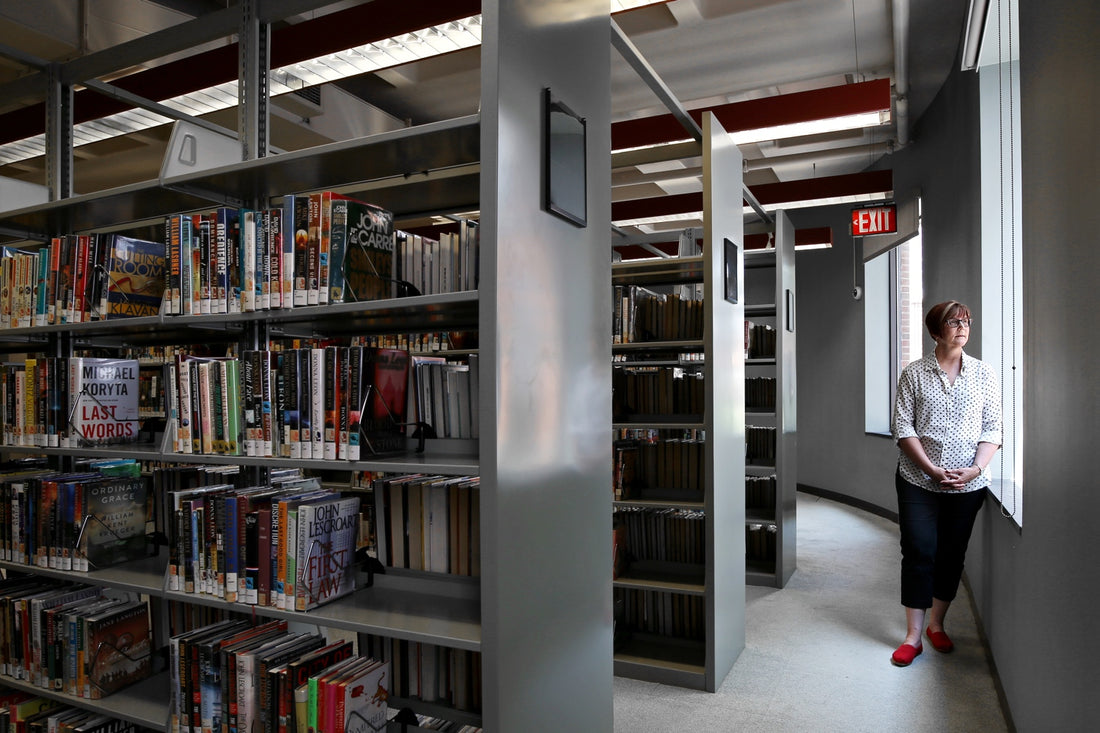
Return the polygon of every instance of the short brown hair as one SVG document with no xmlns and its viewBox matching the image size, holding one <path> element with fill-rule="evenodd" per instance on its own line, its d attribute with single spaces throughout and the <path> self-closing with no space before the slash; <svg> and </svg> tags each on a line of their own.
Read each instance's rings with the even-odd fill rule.
<svg viewBox="0 0 1100 733">
<path fill-rule="evenodd" d="M 925 318 L 925 325 L 930 334 L 935 338 L 943 335 L 946 321 L 955 318 L 972 318 L 968 306 L 957 301 L 950 300 L 934 305 L 928 312 Z"/>
</svg>

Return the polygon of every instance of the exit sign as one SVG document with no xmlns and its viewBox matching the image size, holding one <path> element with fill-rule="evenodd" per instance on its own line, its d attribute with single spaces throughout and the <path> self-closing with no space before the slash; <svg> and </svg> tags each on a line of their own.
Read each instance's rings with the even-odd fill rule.
<svg viewBox="0 0 1100 733">
<path fill-rule="evenodd" d="M 870 236 L 897 232 L 897 210 L 895 204 L 853 209 L 851 222 L 852 236 Z"/>
</svg>

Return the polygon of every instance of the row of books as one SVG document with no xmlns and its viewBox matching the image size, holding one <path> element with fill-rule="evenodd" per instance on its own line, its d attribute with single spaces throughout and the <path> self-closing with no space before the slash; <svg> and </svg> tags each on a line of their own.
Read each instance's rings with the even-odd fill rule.
<svg viewBox="0 0 1100 733">
<path fill-rule="evenodd" d="M 168 489 L 168 499 L 174 520 L 169 526 L 169 590 L 221 598 L 231 602 L 299 611 L 306 611 L 355 591 L 361 497 L 321 488 L 318 478 L 290 478 L 271 485 L 238 488 L 228 483 L 189 488 Z"/>
<path fill-rule="evenodd" d="M 236 313 L 382 299 L 477 289 L 478 228 L 474 222 L 459 222 L 457 232 L 446 232 L 436 239 L 394 230 L 391 211 L 330 191 L 302 195 L 286 195 L 279 206 L 257 209 L 222 207 L 208 212 L 169 215 L 165 221 L 167 282 L 166 313 L 176 315 Z"/>
<path fill-rule="evenodd" d="M 0 474 L 0 558 L 10 562 L 51 569 L 84 572 L 133 560 L 156 553 L 151 538 L 154 526 L 148 480 L 132 460 L 110 460 L 90 463 L 87 471 L 70 472 L 36 469 Z"/>
<path fill-rule="evenodd" d="M 777 381 L 775 377 L 745 377 L 745 400 L 746 408 L 760 410 L 774 410 L 776 406 L 776 393 Z"/>
<path fill-rule="evenodd" d="M 752 509 L 756 509 L 771 512 L 776 509 L 776 497 L 777 481 L 776 476 L 772 474 L 767 476 L 745 475 L 746 507 Z"/>
<path fill-rule="evenodd" d="M 479 230 L 476 222 L 463 221 L 437 239 L 394 230 L 392 212 L 327 190 L 313 194 L 284 196 L 280 206 L 260 209 L 221 207 L 206 212 L 173 214 L 165 218 L 165 240 L 159 243 L 114 233 L 62 234 L 36 250 L 0 247 L 0 328 L 19 328 L 138 316 L 224 314 L 477 289 Z"/>
<path fill-rule="evenodd" d="M 168 647 L 171 682 L 170 729 L 174 733 L 307 733 L 349 733 L 355 731 L 384 729 L 387 719 L 390 678 L 390 663 L 356 655 L 352 641 L 329 641 L 318 633 L 289 632 L 285 619 L 256 624 L 245 620 L 228 620 L 170 637 Z"/>
<path fill-rule="evenodd" d="M 378 478 L 374 483 L 375 516 L 379 533 L 377 547 L 378 559 L 384 566 L 464 576 L 480 576 L 480 525 L 479 476 L 454 477 L 416 474 Z"/>
<path fill-rule="evenodd" d="M 692 439 L 662 439 L 655 441 L 628 439 L 615 441 L 614 448 L 613 497 L 617 500 L 652 498 L 686 498 L 692 495 L 701 499 L 705 477 L 704 462 L 706 445 L 705 441 Z"/>
<path fill-rule="evenodd" d="M 75 707 L 54 698 L 50 698 L 0 685 L 0 733 L 135 733 L 144 729 L 136 724 L 98 712 Z"/>
<path fill-rule="evenodd" d="M 18 250 L 7 247 L 0 249 L 0 328 L 26 328 L 155 314 L 159 312 L 165 281 L 163 244 L 112 233 L 58 236 L 37 250 Z"/>
<path fill-rule="evenodd" d="M 745 320 L 745 355 L 747 359 L 771 359 L 776 357 L 777 334 L 775 328 L 768 324 Z"/>
<path fill-rule="evenodd" d="M 638 285 L 614 286 L 613 303 L 614 307 L 612 336 L 614 344 L 676 340 L 697 340 L 703 338 L 704 326 L 704 302 L 700 293 L 693 292 L 686 296 L 678 292 L 660 293 Z"/>
<path fill-rule="evenodd" d="M 746 558 L 749 562 L 766 563 L 774 563 L 777 557 L 776 552 L 777 526 L 773 524 L 753 523 L 746 525 Z"/>
<path fill-rule="evenodd" d="M 0 365 L 0 418 L 4 426 L 3 439 L 5 445 L 53 447 L 80 447 L 135 442 L 139 435 L 139 365 L 136 360 L 83 357 L 30 357 L 21 363 Z"/>
<path fill-rule="evenodd" d="M 625 547 L 629 560 L 695 564 L 703 564 L 706 559 L 705 526 L 706 515 L 703 511 L 669 508 L 615 507 L 612 523 L 624 527 Z"/>
<path fill-rule="evenodd" d="M 438 438 L 477 438 L 478 383 L 477 354 L 468 355 L 466 364 L 450 362 L 443 357 L 413 356 L 401 349 L 332 345 L 316 348 L 244 351 L 239 358 L 178 355 L 169 385 L 169 413 L 176 416 L 174 442 L 177 453 L 211 454 L 355 461 L 365 456 L 405 451 L 406 437 L 416 434 L 412 424 Z"/>
<path fill-rule="evenodd" d="M 612 397 L 613 417 L 614 421 L 643 420 L 651 416 L 692 418 L 700 420 L 705 408 L 705 385 L 702 370 L 679 367 L 621 367 L 613 370 L 612 381 L 613 392 Z"/>
<path fill-rule="evenodd" d="M 706 600 L 704 596 L 625 588 L 614 588 L 616 636 L 620 635 L 619 628 L 624 627 L 632 633 L 638 633 L 670 636 L 691 640 L 703 640 L 706 634 L 705 613 Z"/>
<path fill-rule="evenodd" d="M 479 437 L 478 403 L 479 385 L 478 354 L 468 354 L 466 363 L 449 361 L 441 357 L 412 356 L 413 381 L 410 393 L 416 400 L 408 406 L 407 414 L 415 415 L 415 420 L 430 428 L 436 438 L 475 439 Z"/>
<path fill-rule="evenodd" d="M 34 577 L 16 577 L 0 581 L 0 673 L 33 686 L 86 699 L 100 699 L 151 675 L 152 642 L 148 602 L 130 594 L 109 598 L 101 588 Z"/>
<path fill-rule="evenodd" d="M 774 465 L 776 458 L 776 427 L 746 425 L 746 460 L 749 464 L 762 465 Z"/>
<path fill-rule="evenodd" d="M 401 699 L 444 704 L 451 708 L 465 712 L 480 713 L 482 706 L 482 658 L 480 653 L 430 644 L 373 635 L 362 635 L 362 653 L 389 662 L 392 672 L 390 691 L 393 696 Z M 481 728 L 463 725 L 436 728 L 464 733 L 477 733 Z"/>
<path fill-rule="evenodd" d="M 329 346 L 322 348 L 244 351 L 240 358 L 179 356 L 169 398 L 177 416 L 175 442 L 178 453 L 241 455 L 269 457 L 358 460 L 363 453 L 377 454 L 403 450 L 409 374 L 409 356 L 406 351 L 355 346 Z"/>
</svg>

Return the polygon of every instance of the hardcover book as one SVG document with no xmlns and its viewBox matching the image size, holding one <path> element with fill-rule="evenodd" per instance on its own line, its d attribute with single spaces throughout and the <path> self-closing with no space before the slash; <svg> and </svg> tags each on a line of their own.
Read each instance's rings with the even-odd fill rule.
<svg viewBox="0 0 1100 733">
<path fill-rule="evenodd" d="M 360 415 L 360 451 L 370 455 L 400 452 L 405 449 L 405 439 L 404 428 L 407 397 L 409 366 L 409 352 L 399 349 L 364 348 L 362 361 L 363 379 L 366 386 L 361 394 L 365 406 Z"/>
<path fill-rule="evenodd" d="M 295 610 L 305 611 L 350 593 L 355 589 L 354 565 L 359 517 L 359 497 L 346 497 L 324 502 L 301 505 L 298 510 L 297 545 L 297 568 L 295 584 Z"/>
<path fill-rule="evenodd" d="M 69 381 L 70 389 L 69 430 L 71 448 L 136 442 L 138 435 L 139 364 L 137 360 L 84 357 L 72 357 L 69 361 Z"/>
<path fill-rule="evenodd" d="M 390 663 L 369 660 L 338 683 L 336 710 L 333 711 L 336 725 L 334 729 L 340 733 L 372 733 L 386 729 L 387 721 L 389 675 Z"/>
<path fill-rule="evenodd" d="M 151 638 L 148 605 L 143 601 L 135 601 L 120 607 L 114 608 L 104 614 L 86 619 L 85 623 L 87 668 L 85 674 L 86 683 L 83 696 L 90 699 L 100 699 L 148 676 L 151 670 Z"/>
<path fill-rule="evenodd" d="M 116 477 L 86 482 L 77 490 L 82 494 L 83 516 L 77 551 L 78 556 L 86 558 L 89 569 L 103 568 L 141 558 L 148 554 L 147 531 L 151 522 L 151 503 L 145 478 L 140 477 Z"/>
<path fill-rule="evenodd" d="M 341 243 L 344 248 L 342 253 L 344 281 L 342 297 L 344 301 L 353 302 L 385 299 L 395 296 L 394 281 L 396 276 L 394 252 L 395 248 L 392 212 L 361 201 L 347 200 L 346 240 Z"/>
</svg>

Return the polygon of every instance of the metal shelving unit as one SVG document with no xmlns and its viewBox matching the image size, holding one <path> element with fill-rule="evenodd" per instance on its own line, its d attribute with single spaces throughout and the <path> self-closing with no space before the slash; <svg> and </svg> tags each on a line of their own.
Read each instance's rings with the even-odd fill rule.
<svg viewBox="0 0 1100 733">
<path fill-rule="evenodd" d="M 751 463 L 745 467 L 749 475 L 775 475 L 775 499 L 771 507 L 748 507 L 746 515 L 746 531 L 774 533 L 774 556 L 748 558 L 747 580 L 750 584 L 783 588 L 796 568 L 796 515 L 797 427 L 795 278 L 793 228 L 785 212 L 776 212 L 775 249 L 748 251 L 745 256 L 746 318 L 773 326 L 776 336 L 776 352 L 774 357 L 746 359 L 747 377 L 766 377 L 776 379 L 776 404 L 774 410 L 746 409 L 749 424 L 775 428 L 775 460 L 773 464 Z"/>
<path fill-rule="evenodd" d="M 610 225 L 610 69 L 607 4 L 584 0 L 566 22 L 523 4 L 489 4 L 483 10 L 481 114 L 237 163 L 193 174 L 169 177 L 0 213 L 0 229 L 44 242 L 56 232 L 122 231 L 159 239 L 165 214 L 276 201 L 285 194 L 324 189 L 362 196 L 402 217 L 481 210 L 480 292 L 228 316 L 158 317 L 34 329 L 33 340 L 10 330 L 0 335 L 0 344 L 26 351 L 39 343 L 58 355 L 85 344 L 178 343 L 266 339 L 273 336 L 445 330 L 474 326 L 480 331 L 480 442 L 465 455 L 439 451 L 351 463 L 174 454 L 159 447 L 87 450 L 3 448 L 54 456 L 93 455 L 256 465 L 480 475 L 482 576 L 468 595 L 443 592 L 430 580 L 403 588 L 380 583 L 303 615 L 257 608 L 255 613 L 481 652 L 482 725 L 489 731 L 541 730 L 552 720 L 557 729 L 611 730 L 612 722 L 611 608 L 607 586 L 610 449 L 610 330 L 601 317 L 610 266 L 602 246 Z M 587 228 L 549 215 L 541 206 L 544 84 L 586 118 Z M 167 719 L 167 679 L 162 675 L 102 701 L 65 700 L 164 731 Z M 163 591 L 163 577 L 142 565 L 130 579 L 90 573 L 104 586 L 134 589 L 174 602 L 228 606 L 219 600 Z M 563 561 L 560 536 L 569 526 L 571 560 Z M 560 55 L 561 38 L 569 38 L 570 55 Z M 570 372 L 569 379 L 545 379 Z"/>
<path fill-rule="evenodd" d="M 703 492 L 699 500 L 650 498 L 615 501 L 615 506 L 692 510 L 705 512 L 705 562 L 695 564 L 648 561 L 633 564 L 612 584 L 616 588 L 655 593 L 702 602 L 701 640 L 690 636 L 633 632 L 629 638 L 616 641 L 615 675 L 713 691 L 722 683 L 744 646 L 744 414 L 735 406 L 743 402 L 744 360 L 739 338 L 744 311 L 744 297 L 734 304 L 723 298 L 725 277 L 724 240 L 741 242 L 743 227 L 740 210 L 733 214 L 719 202 L 726 191 L 741 191 L 741 155 L 715 120 L 707 118 L 704 136 L 704 199 L 706 203 L 703 256 L 617 262 L 612 265 L 612 285 L 674 285 L 703 283 L 704 338 L 614 345 L 613 353 L 628 356 L 614 366 L 670 366 L 703 369 L 706 388 L 704 415 L 694 416 L 632 416 L 629 422 L 614 422 L 613 428 L 649 428 L 703 431 L 705 435 Z M 672 352 L 704 354 L 702 359 L 683 361 L 668 356 Z M 740 274 L 743 254 L 739 250 L 734 268 Z M 667 487 L 670 498 L 676 493 L 675 487 Z"/>
</svg>

